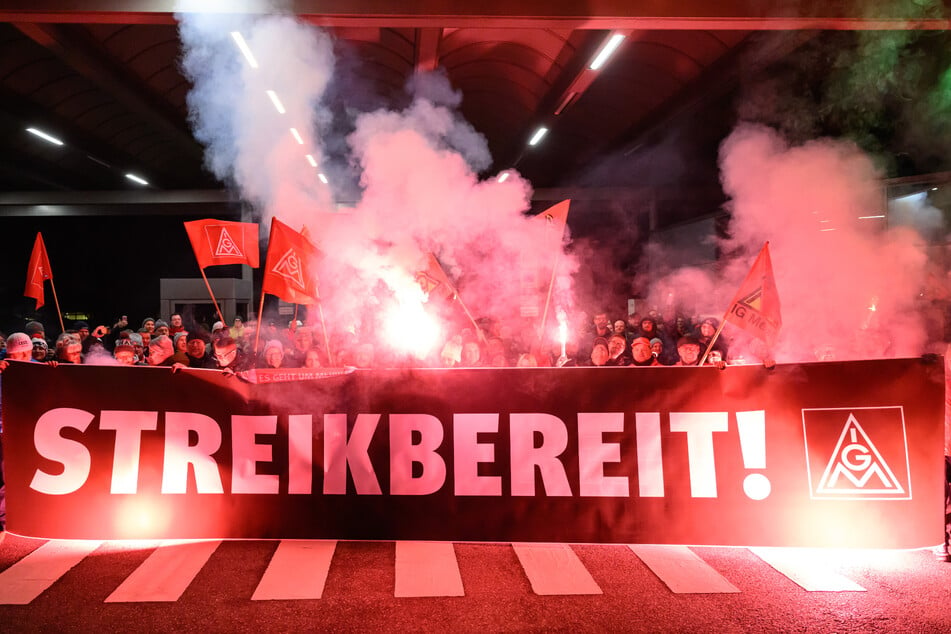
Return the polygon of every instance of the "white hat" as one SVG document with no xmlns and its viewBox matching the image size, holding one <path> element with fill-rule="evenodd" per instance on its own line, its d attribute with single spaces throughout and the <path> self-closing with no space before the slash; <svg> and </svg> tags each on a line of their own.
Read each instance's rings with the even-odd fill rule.
<svg viewBox="0 0 951 634">
<path fill-rule="evenodd" d="M 213 326 L 212 328 L 212 332 L 216 332 L 225 328 L 224 323 L 220 321 L 216 321 Z"/>
<path fill-rule="evenodd" d="M 7 353 L 10 354 L 33 350 L 33 344 L 30 336 L 22 332 L 14 332 L 7 338 L 6 347 Z"/>
</svg>

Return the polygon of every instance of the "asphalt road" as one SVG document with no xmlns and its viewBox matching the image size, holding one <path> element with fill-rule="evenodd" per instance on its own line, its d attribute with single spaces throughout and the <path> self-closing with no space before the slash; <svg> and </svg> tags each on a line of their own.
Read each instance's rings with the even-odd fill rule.
<svg viewBox="0 0 951 634">
<path fill-rule="evenodd" d="M 817 632 L 951 632 L 951 563 L 938 562 L 931 551 L 784 551 L 786 555 L 840 576 L 861 590 L 809 591 L 746 548 L 693 547 L 688 550 L 737 591 L 676 593 L 630 548 L 619 545 L 573 545 L 552 550 L 576 558 L 595 584 L 597 594 L 539 595 L 527 573 L 526 563 L 511 544 L 451 544 L 465 596 L 431 597 L 395 597 L 399 574 L 395 542 L 338 542 L 333 550 L 320 599 L 251 600 L 279 545 L 279 541 L 247 540 L 211 544 L 207 561 L 196 563 L 196 573 L 175 601 L 106 602 L 158 552 L 154 543 L 103 542 L 25 605 L 0 605 L 1 632 L 192 632 L 385 631 L 482 632 L 486 631 Z M 29 554 L 40 560 L 46 541 L 7 534 L 0 548 L 0 598 L 10 591 Z M 566 580 L 586 576 L 567 568 Z"/>
</svg>

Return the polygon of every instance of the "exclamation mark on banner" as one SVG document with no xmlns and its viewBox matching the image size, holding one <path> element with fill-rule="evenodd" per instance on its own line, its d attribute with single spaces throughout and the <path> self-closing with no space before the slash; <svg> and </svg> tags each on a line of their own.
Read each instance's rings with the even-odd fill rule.
<svg viewBox="0 0 951 634">
<path fill-rule="evenodd" d="M 742 456 L 745 469 L 766 469 L 765 422 L 765 410 L 739 412 L 736 413 Z M 754 473 L 746 476 L 743 482 L 743 490 L 749 498 L 755 500 L 762 500 L 769 496 L 771 489 L 771 484 L 768 478 L 760 473 Z"/>
</svg>

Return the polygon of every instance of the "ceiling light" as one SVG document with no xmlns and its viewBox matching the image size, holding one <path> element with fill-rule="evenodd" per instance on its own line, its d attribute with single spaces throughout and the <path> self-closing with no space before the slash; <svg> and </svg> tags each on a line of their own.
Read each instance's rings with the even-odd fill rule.
<svg viewBox="0 0 951 634">
<path fill-rule="evenodd" d="M 529 143 L 530 146 L 534 146 L 538 144 L 548 131 L 548 127 L 539 127 L 534 134 L 530 140 Z"/>
<path fill-rule="evenodd" d="M 311 166 L 316 168 L 317 167 L 317 163 L 314 157 L 310 154 L 309 154 L 305 156 L 308 162 L 309 162 Z"/>
<path fill-rule="evenodd" d="M 625 38 L 624 34 L 617 34 L 617 33 L 611 36 L 589 65 L 589 70 L 598 70 L 606 63 L 608 59 L 615 51 L 618 48 Z"/>
<path fill-rule="evenodd" d="M 285 110 L 283 105 L 274 90 L 266 90 L 267 94 L 275 107 L 280 114 L 284 114 Z"/>
<path fill-rule="evenodd" d="M 293 136 L 298 143 L 299 144 L 303 145 L 303 140 L 297 129 L 292 127 L 290 131 Z"/>
<path fill-rule="evenodd" d="M 324 174 L 323 173 L 319 173 L 318 176 L 322 183 L 327 184 L 328 184 L 328 180 Z"/>
<path fill-rule="evenodd" d="M 505 182 L 507 180 L 509 176 L 509 172 L 506 171 L 501 174 L 498 178 L 498 182 L 501 183 Z"/>
<path fill-rule="evenodd" d="M 859 219 L 881 219 L 885 218 L 885 215 L 869 215 L 867 216 L 861 216 L 857 218 Z"/>
<path fill-rule="evenodd" d="M 64 145 L 62 141 L 38 129 L 30 127 L 25 130 L 43 139 L 48 142 L 60 146 Z"/>
<path fill-rule="evenodd" d="M 128 173 L 124 175 L 126 178 L 135 182 L 141 185 L 148 185 L 148 182 L 142 178 L 132 173 Z"/>
<path fill-rule="evenodd" d="M 938 189 L 938 187 L 935 187 L 931 188 L 931 191 L 937 191 Z"/>
<path fill-rule="evenodd" d="M 258 68 L 258 64 L 253 54 L 240 32 L 234 30 L 231 35 L 239 49 L 242 53 L 250 66 L 253 68 Z"/>
</svg>

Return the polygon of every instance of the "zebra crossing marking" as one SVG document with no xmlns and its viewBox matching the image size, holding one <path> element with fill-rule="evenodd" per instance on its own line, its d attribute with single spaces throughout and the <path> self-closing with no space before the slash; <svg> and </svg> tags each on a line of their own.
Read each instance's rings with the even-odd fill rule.
<svg viewBox="0 0 951 634">
<path fill-rule="evenodd" d="M 512 546 L 528 579 L 534 592 L 539 595 L 582 595 L 603 594 L 601 589 L 575 553 L 568 544 L 513 543 Z"/>
<path fill-rule="evenodd" d="M 841 575 L 830 570 L 825 563 L 825 557 L 821 552 L 808 549 L 784 548 L 766 548 L 759 547 L 748 549 L 755 555 L 785 576 L 808 591 L 866 591 L 864 587 Z"/>
<path fill-rule="evenodd" d="M 221 543 L 221 540 L 190 541 L 175 541 L 162 541 L 157 549 L 134 571 L 123 582 L 104 602 L 109 603 L 142 602 L 173 602 L 178 600 Z"/>
<path fill-rule="evenodd" d="M 396 541 L 395 587 L 394 592 L 395 597 L 417 597 L 464 596 L 464 588 L 453 544 L 452 542 L 432 542 Z"/>
<path fill-rule="evenodd" d="M 673 593 L 738 593 L 740 590 L 686 546 L 658 545 L 629 545 L 630 548 Z"/>
<path fill-rule="evenodd" d="M 102 541 L 84 540 L 55 540 L 47 542 L 0 573 L 0 605 L 22 605 L 29 604 L 61 577 L 101 545 Z"/>
<path fill-rule="evenodd" d="M 282 540 L 272 557 L 264 574 L 251 598 L 253 600 L 272 600 L 321 599 L 323 593 L 337 541 L 293 540 Z"/>
</svg>

